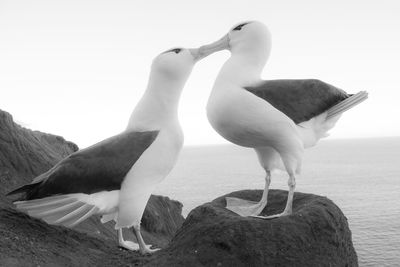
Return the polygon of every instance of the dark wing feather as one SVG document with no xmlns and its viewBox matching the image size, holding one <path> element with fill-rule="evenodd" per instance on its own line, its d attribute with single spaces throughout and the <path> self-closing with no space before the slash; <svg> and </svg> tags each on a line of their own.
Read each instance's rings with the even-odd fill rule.
<svg viewBox="0 0 400 267">
<path fill-rule="evenodd" d="M 149 131 L 145 132 L 127 132 L 114 136 L 92 146 L 74 153 L 63 159 L 51 169 L 34 180 L 33 184 L 27 185 L 13 191 L 9 194 L 18 193 L 25 191 L 26 193 L 25 200 L 41 198 L 53 195 L 73 193 L 84 193 L 89 194 L 105 190 L 108 191 L 120 189 L 123 180 L 129 170 L 147 148 L 151 145 L 158 135 L 159 131 Z"/>
<path fill-rule="evenodd" d="M 246 87 L 245 89 L 268 102 L 276 108 L 285 114 L 297 124 L 308 120 L 326 111 L 333 106 L 351 96 L 344 91 L 322 81 L 314 79 L 304 79 L 302 80 L 271 80 L 265 81 L 258 85 L 253 87 Z"/>
</svg>

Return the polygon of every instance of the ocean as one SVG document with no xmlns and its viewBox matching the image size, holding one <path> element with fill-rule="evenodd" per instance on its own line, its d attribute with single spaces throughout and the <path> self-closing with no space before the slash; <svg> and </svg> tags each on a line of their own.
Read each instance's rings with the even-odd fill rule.
<svg viewBox="0 0 400 267">
<path fill-rule="evenodd" d="M 322 140 L 317 146 L 306 151 L 301 175 L 297 177 L 296 191 L 326 196 L 337 204 L 348 219 L 354 244 L 358 257 L 360 266 L 400 266 L 400 137 L 383 138 L 334 140 Z M 264 189 L 264 171 L 259 165 L 255 152 L 251 149 L 230 145 L 215 145 L 211 146 L 184 147 L 176 167 L 157 189 L 155 193 L 165 195 L 184 203 L 184 216 L 197 206 L 230 192 L 245 189 Z M 287 190 L 287 177 L 284 172 L 273 173 L 271 188 L 283 189 Z"/>
</svg>

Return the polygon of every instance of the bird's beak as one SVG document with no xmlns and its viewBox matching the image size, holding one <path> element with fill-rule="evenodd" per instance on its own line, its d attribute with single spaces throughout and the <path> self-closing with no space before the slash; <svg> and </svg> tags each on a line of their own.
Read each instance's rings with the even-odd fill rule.
<svg viewBox="0 0 400 267">
<path fill-rule="evenodd" d="M 229 49 L 229 38 L 228 34 L 215 42 L 207 45 L 204 45 L 196 49 L 189 49 L 190 52 L 196 61 L 198 61 L 205 57 L 218 51 L 224 50 L 225 49 Z"/>
</svg>

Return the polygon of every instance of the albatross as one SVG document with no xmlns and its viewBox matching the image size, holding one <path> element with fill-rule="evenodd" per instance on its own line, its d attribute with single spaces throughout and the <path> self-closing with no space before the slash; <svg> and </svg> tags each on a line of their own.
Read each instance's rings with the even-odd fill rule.
<svg viewBox="0 0 400 267">
<path fill-rule="evenodd" d="M 256 202 L 230 197 L 226 198 L 226 208 L 242 216 L 250 216 L 262 218 L 274 218 L 291 214 L 293 198 L 296 182 L 296 175 L 300 173 L 304 150 L 315 145 L 322 138 L 328 136 L 328 131 L 334 127 L 342 113 L 366 100 L 368 96 L 367 92 L 362 91 L 355 94 L 349 94 L 342 90 L 322 81 L 315 79 L 291 80 L 262 80 L 260 76 L 269 56 L 271 48 L 271 36 L 269 30 L 263 23 L 256 21 L 249 21 L 235 26 L 225 35 L 221 39 L 210 45 L 222 49 L 230 49 L 231 56 L 222 67 L 215 82 L 207 104 L 207 113 L 208 119 L 213 128 L 223 137 L 233 143 L 241 146 L 253 148 L 256 152 L 259 162 L 266 172 L 264 190 L 260 201 Z M 282 213 L 269 216 L 259 216 L 267 204 L 269 186 L 271 181 L 271 171 L 277 168 L 285 170 L 289 176 L 288 183 L 288 196 L 286 206 Z"/>
<path fill-rule="evenodd" d="M 32 217 L 41 219 L 50 224 L 72 227 L 93 215 L 102 215 L 101 222 L 115 221 L 115 228 L 118 232 L 119 246 L 131 250 L 139 250 L 141 254 L 151 253 L 157 250 L 145 244 L 140 232 L 140 223 L 147 202 L 153 190 L 168 174 L 175 164 L 183 144 L 183 134 L 178 119 L 178 104 L 182 90 L 190 74 L 195 63 L 212 52 L 204 47 L 200 49 L 176 48 L 163 52 L 154 59 L 152 63 L 147 89 L 135 108 L 130 118 L 126 129 L 121 133 L 72 154 L 62 160 L 49 170 L 33 179 L 31 183 L 14 190 L 7 195 L 22 193 L 21 197 L 15 203 L 17 209 L 26 213 Z M 123 240 L 122 228 L 133 227 L 138 244 L 131 241 Z"/>
</svg>

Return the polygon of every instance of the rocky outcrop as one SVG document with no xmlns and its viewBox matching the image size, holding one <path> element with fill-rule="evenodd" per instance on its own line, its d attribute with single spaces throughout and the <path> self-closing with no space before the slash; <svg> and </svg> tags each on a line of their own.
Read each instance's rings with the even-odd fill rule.
<svg viewBox="0 0 400 267">
<path fill-rule="evenodd" d="M 60 137 L 26 129 L 14 123 L 10 115 L 0 110 L 0 266 L 189 266 L 358 266 L 356 253 L 352 244 L 351 235 L 346 218 L 337 206 L 327 198 L 311 194 L 295 193 L 293 205 L 294 214 L 271 220 L 241 217 L 226 209 L 225 196 L 200 206 L 191 211 L 185 222 L 181 214 L 182 204 L 166 197 L 151 196 L 142 220 L 142 231 L 145 241 L 165 249 L 150 256 L 142 256 L 136 252 L 126 251 L 118 248 L 113 223 L 101 224 L 99 218 L 93 217 L 73 229 L 48 225 L 42 221 L 34 219 L 13 209 L 11 201 L 5 197 L 5 193 L 25 183 L 30 182 L 33 177 L 47 170 L 64 157 L 78 149 L 76 145 Z M 267 207 L 262 214 L 277 214 L 284 209 L 288 192 L 279 190 L 270 190 Z M 228 194 L 232 196 L 257 201 L 261 198 L 262 190 L 246 190 Z M 127 237 L 133 240 L 133 234 L 129 232 Z"/>
<path fill-rule="evenodd" d="M 46 171 L 64 157 L 78 150 L 77 146 L 61 137 L 24 128 L 15 123 L 9 113 L 0 110 L 0 237 L 0 258 L 5 261 L 0 261 L 0 266 L 37 266 L 47 262 L 47 266 L 91 266 L 109 259 L 110 265 L 124 265 L 128 262 L 141 262 L 141 257 L 136 253 L 124 253 L 117 248 L 116 235 L 113 222 L 102 225 L 97 217 L 92 217 L 82 223 L 72 230 L 61 227 L 47 225 L 43 222 L 29 217 L 12 209 L 13 205 L 6 193 L 30 181 L 36 176 Z M 162 248 L 167 245 L 184 220 L 182 214 L 182 204 L 167 197 L 152 195 L 145 211 L 142 221 L 142 233 L 146 242 Z M 125 233 L 126 239 L 134 239 L 133 233 L 129 231 Z M 121 257 L 109 256 L 110 253 Z M 49 264 L 53 262 L 58 264 Z"/>
<path fill-rule="evenodd" d="M 143 257 L 138 253 L 119 249 L 114 242 L 105 239 L 100 236 L 98 238 L 66 228 L 53 226 L 47 224 L 40 220 L 33 219 L 26 215 L 9 208 L 1 208 L 0 213 L 0 266 L 14 267 L 47 266 L 131 266 L 137 264 L 141 265 L 147 261 L 149 257 Z"/>
<path fill-rule="evenodd" d="M 61 137 L 27 129 L 22 127 L 14 122 L 12 116 L 7 112 L 0 110 L 0 202 L 0 206 L 11 206 L 11 201 L 4 196 L 8 191 L 25 183 L 29 183 L 33 178 L 49 169 L 60 160 L 78 149 L 77 145 L 68 141 Z"/>
<path fill-rule="evenodd" d="M 224 196 L 198 207 L 191 211 L 182 227 L 176 234 L 168 248 L 160 252 L 155 259 L 150 260 L 146 266 L 358 266 L 356 253 L 353 246 L 350 232 L 346 218 L 338 207 L 331 201 L 325 197 L 309 194 L 295 193 L 294 200 L 294 211 L 293 215 L 270 220 L 266 220 L 248 217 L 241 217 L 224 208 L 226 204 Z M 263 213 L 269 215 L 281 212 L 285 205 L 288 191 L 276 190 L 270 190 L 267 207 Z M 232 193 L 226 196 L 237 197 L 254 201 L 261 199 L 262 191 L 256 190 L 246 190 Z"/>
</svg>

